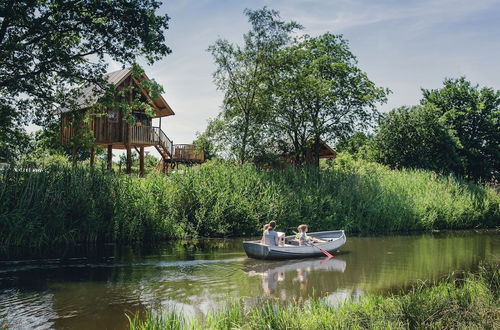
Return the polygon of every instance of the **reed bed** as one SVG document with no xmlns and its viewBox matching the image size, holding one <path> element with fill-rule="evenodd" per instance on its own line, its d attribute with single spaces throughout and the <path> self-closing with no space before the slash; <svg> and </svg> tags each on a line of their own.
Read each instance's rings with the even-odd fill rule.
<svg viewBox="0 0 500 330">
<path fill-rule="evenodd" d="M 246 308 L 243 302 L 230 303 L 225 310 L 211 313 L 202 319 L 186 317 L 173 311 L 167 312 L 150 310 L 144 318 L 138 315 L 129 317 L 130 330 L 159 329 L 309 329 L 498 329 L 500 325 L 500 306 L 499 302 L 500 282 L 499 264 L 483 264 L 477 273 L 458 276 L 454 273 L 438 283 L 417 283 L 407 292 L 387 296 L 377 295 L 365 296 L 356 301 L 348 300 L 336 307 L 330 305 L 320 298 L 313 298 L 305 303 L 293 302 L 286 304 L 270 301 L 259 306 Z"/>
<path fill-rule="evenodd" d="M 251 165 L 238 166 L 223 162 L 210 162 L 166 177 L 155 172 L 144 179 L 107 172 L 103 169 L 50 167 L 37 171 L 11 170 L 0 173 L 0 246 L 37 246 L 67 243 L 151 241 L 192 236 L 210 237 L 258 235 L 263 224 L 271 220 L 279 222 L 278 230 L 287 231 L 301 223 L 308 223 L 311 231 L 344 229 L 349 232 L 372 233 L 421 230 L 481 228 L 498 226 L 500 217 L 500 195 L 491 188 L 424 171 L 403 170 L 395 171 L 376 164 L 353 162 L 322 170 L 308 169 L 260 170 Z"/>
</svg>

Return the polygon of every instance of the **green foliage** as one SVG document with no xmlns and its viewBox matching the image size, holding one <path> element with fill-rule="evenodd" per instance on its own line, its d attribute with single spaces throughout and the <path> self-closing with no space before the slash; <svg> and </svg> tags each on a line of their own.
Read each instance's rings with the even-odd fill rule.
<svg viewBox="0 0 500 330">
<path fill-rule="evenodd" d="M 23 122 L 18 113 L 14 112 L 10 105 L 6 104 L 0 97 L 0 162 L 12 162 L 19 158 L 25 151 L 29 142 L 29 136 L 22 128 L 21 123 Z"/>
<path fill-rule="evenodd" d="M 443 173 L 452 173 L 476 181 L 493 181 L 499 177 L 500 159 L 500 91 L 496 91 L 490 88 L 478 88 L 462 77 L 458 79 L 445 79 L 443 88 L 434 90 L 423 90 L 423 98 L 420 106 L 410 107 L 402 107 L 391 111 L 382 119 L 373 140 L 369 145 L 372 159 L 395 168 L 421 168 Z"/>
<path fill-rule="evenodd" d="M 9 101 L 15 111 L 22 112 L 24 116 L 30 115 L 28 109 L 34 110 L 40 124 L 53 116 L 53 111 L 60 106 L 75 102 L 76 98 L 67 94 L 73 87 L 83 84 L 93 83 L 103 86 L 106 82 L 101 78 L 106 68 L 106 56 L 120 63 L 127 64 L 135 63 L 138 58 L 144 56 L 151 64 L 171 52 L 165 44 L 164 32 L 168 27 L 169 16 L 165 15 L 157 15 L 155 11 L 159 9 L 161 3 L 155 0 L 105 1 L 92 0 L 76 1 L 43 0 L 39 1 L 2 1 L 0 5 L 1 18 L 0 41 L 0 99 Z"/>
<path fill-rule="evenodd" d="M 422 90 L 423 94 L 422 105 L 431 105 L 435 108 L 440 120 L 450 131 L 450 135 L 458 141 L 459 145 L 458 152 L 460 159 L 460 169 L 456 172 L 474 180 L 488 180 L 492 178 L 499 178 L 500 171 L 500 91 L 490 88 L 475 86 L 464 77 L 456 79 L 445 79 L 442 89 L 430 90 Z"/>
<path fill-rule="evenodd" d="M 319 159 L 319 140 L 329 141 L 345 137 L 356 130 L 370 127 L 378 117 L 375 104 L 386 101 L 388 90 L 376 86 L 357 66 L 357 60 L 350 50 L 347 41 L 340 35 L 326 33 L 317 37 L 302 36 L 294 44 L 279 51 L 277 55 L 272 88 L 270 92 L 274 104 L 270 127 L 278 140 L 293 156 L 297 165 L 306 163 L 317 166 Z M 306 157 L 308 148 L 313 150 L 313 160 Z"/>
<path fill-rule="evenodd" d="M 213 141 L 223 144 L 242 163 L 246 162 L 250 156 L 261 153 L 261 149 L 265 144 L 266 136 L 263 132 L 262 128 L 269 117 L 267 103 L 268 99 L 266 82 L 273 68 L 273 57 L 277 51 L 289 42 L 293 31 L 302 28 L 296 22 L 285 22 L 280 19 L 279 12 L 265 8 L 258 10 L 244 10 L 252 29 L 243 36 L 244 42 L 241 47 L 221 38 L 208 48 L 214 59 L 217 68 L 213 75 L 215 83 L 218 89 L 224 92 L 223 110 L 219 116 L 219 120 L 224 125 L 212 125 Z"/>
<path fill-rule="evenodd" d="M 198 151 L 203 152 L 205 159 L 208 160 L 214 159 L 216 156 L 216 147 L 214 143 L 210 138 L 210 134 L 207 129 L 207 131 L 206 131 L 202 133 L 197 133 L 197 137 L 196 138 L 193 142 L 194 146 L 196 147 Z"/>
<path fill-rule="evenodd" d="M 245 306 L 243 302 L 232 302 L 222 311 L 213 311 L 206 317 L 198 319 L 186 317 L 174 311 L 154 313 L 150 310 L 144 319 L 139 316 L 129 317 L 130 329 L 307 329 L 377 329 L 381 328 L 392 329 L 496 329 L 500 321 L 498 314 L 499 305 L 498 294 L 498 264 L 484 265 L 477 274 L 464 274 L 460 279 L 451 274 L 448 278 L 436 283 L 416 283 L 409 291 L 389 296 L 373 295 L 365 296 L 356 301 L 348 300 L 336 307 L 319 298 L 314 298 L 305 303 L 294 301 L 284 304 L 274 301 L 266 301 L 254 307 Z"/>
<path fill-rule="evenodd" d="M 357 129 L 369 127 L 378 116 L 375 105 L 386 100 L 387 90 L 376 86 L 357 66 L 357 60 L 348 47 L 348 43 L 342 36 L 329 33 L 316 37 L 307 36 L 293 37 L 293 31 L 302 27 L 296 23 L 280 21 L 278 12 L 264 8 L 260 10 L 246 12 L 253 29 L 244 35 L 245 46 L 241 47 L 220 39 L 209 48 L 218 66 L 213 78 L 220 90 L 225 92 L 223 110 L 207 131 L 212 140 L 225 146 L 242 163 L 250 159 L 257 163 L 276 163 L 276 155 L 289 155 L 296 165 L 318 165 L 320 140 L 327 141 L 343 137 Z"/>
<path fill-rule="evenodd" d="M 427 105 L 428 106 L 403 107 L 395 109 L 385 115 L 378 128 L 377 133 L 371 142 L 374 153 L 375 160 L 383 164 L 387 164 L 393 168 L 418 168 L 431 170 L 444 173 L 459 173 L 458 141 L 453 138 L 445 124 L 440 121 L 435 107 Z"/>
<path fill-rule="evenodd" d="M 311 168 L 262 171 L 251 165 L 238 166 L 216 161 L 172 173 L 168 178 L 154 172 L 143 179 L 110 173 L 102 169 L 48 167 L 37 172 L 29 172 L 18 169 L 0 173 L 0 246 L 17 245 L 35 246 L 49 244 L 103 241 L 149 241 L 183 237 L 187 235 L 209 237 L 258 235 L 264 223 L 275 219 L 281 231 L 308 222 L 311 231 L 342 229 L 352 232 L 373 233 L 391 231 L 472 228 L 497 226 L 500 215 L 500 196 L 493 189 L 463 182 L 454 178 L 420 170 L 408 170 L 394 171 L 378 164 L 352 160 L 341 154 L 332 168 L 319 171 Z"/>
<path fill-rule="evenodd" d="M 363 154 L 365 149 L 371 140 L 372 136 L 366 134 L 362 132 L 357 132 L 349 136 L 342 138 L 338 142 L 335 146 L 335 152 L 343 152 L 348 153 L 352 155 L 356 158 L 359 156 L 364 159 Z"/>
</svg>

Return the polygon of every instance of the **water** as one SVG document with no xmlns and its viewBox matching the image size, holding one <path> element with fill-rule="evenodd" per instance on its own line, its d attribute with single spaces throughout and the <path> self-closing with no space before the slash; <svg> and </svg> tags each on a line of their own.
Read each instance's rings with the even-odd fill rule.
<svg viewBox="0 0 500 330">
<path fill-rule="evenodd" d="M 257 304 L 268 296 L 283 300 L 295 299 L 304 300 L 314 296 L 322 297 L 332 303 L 337 303 L 349 297 L 356 298 L 369 293 L 384 293 L 406 288 L 416 281 L 437 279 L 453 271 L 474 269 L 481 260 L 498 260 L 500 255 L 500 236 L 498 231 L 454 232 L 405 236 L 349 237 L 341 255 L 327 261 L 322 258 L 287 261 L 259 261 L 246 258 L 238 239 L 170 243 L 151 248 L 105 246 L 97 249 L 46 251 L 28 255 L 15 251 L 0 258 L 0 328 L 3 323 L 14 329 L 34 328 L 79 329 L 124 329 L 128 323 L 124 313 L 144 312 L 150 306 L 172 308 L 190 315 L 200 316 L 212 309 L 221 308 L 229 298 L 242 298 L 247 305 Z"/>
</svg>

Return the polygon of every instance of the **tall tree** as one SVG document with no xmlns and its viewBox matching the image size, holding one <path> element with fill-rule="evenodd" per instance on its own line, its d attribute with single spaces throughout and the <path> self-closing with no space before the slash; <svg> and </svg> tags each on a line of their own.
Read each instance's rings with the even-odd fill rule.
<svg viewBox="0 0 500 330">
<path fill-rule="evenodd" d="M 451 136 L 447 126 L 441 122 L 434 106 L 426 105 L 427 106 L 401 107 L 393 110 L 386 114 L 380 122 L 377 132 L 370 144 L 374 160 L 395 168 L 421 168 L 443 173 L 460 172 L 460 161 L 458 156 L 459 142 Z"/>
<path fill-rule="evenodd" d="M 0 162 L 11 162 L 15 160 L 25 151 L 29 144 L 29 136 L 23 129 L 21 125 L 22 121 L 19 117 L 20 114 L 15 112 L 9 104 L 5 104 L 0 98 Z"/>
<path fill-rule="evenodd" d="M 268 100 L 266 87 L 268 78 L 272 69 L 273 57 L 275 53 L 289 43 L 293 31 L 302 28 L 296 22 L 285 22 L 281 20 L 278 12 L 265 7 L 258 10 L 244 10 L 252 29 L 244 35 L 244 42 L 241 46 L 222 39 L 218 40 L 207 49 L 213 55 L 217 68 L 214 74 L 214 81 L 218 89 L 224 92 L 223 110 L 219 117 L 224 124 L 218 126 L 224 131 L 219 131 L 219 137 L 231 137 L 222 141 L 227 143 L 241 163 L 247 161 L 252 152 L 249 148 L 253 147 L 254 151 L 259 150 L 265 138 L 262 128 L 268 117 L 266 110 Z"/>
<path fill-rule="evenodd" d="M 477 85 L 474 85 L 464 77 L 456 79 L 445 79 L 443 88 L 432 90 L 423 89 L 423 98 L 420 104 L 433 106 L 442 121 L 448 128 L 451 134 L 458 139 L 460 146 L 458 152 L 461 159 L 462 170 L 458 173 L 475 180 L 487 180 L 500 177 L 500 91 L 485 87 L 481 88 Z"/>
<path fill-rule="evenodd" d="M 150 64 L 171 52 L 165 44 L 164 32 L 168 27 L 169 16 L 155 14 L 161 3 L 155 0 L 115 0 L 111 1 L 89 0 L 30 0 L 26 1 L 7 0 L 0 2 L 0 100 L 24 119 L 34 118 L 39 125 L 51 120 L 54 115 L 54 110 L 63 104 L 67 106 L 77 106 L 74 101 L 77 97 L 78 91 L 68 96 L 73 87 L 92 84 L 103 87 L 107 84 L 103 78 L 107 65 L 107 59 L 112 59 L 126 65 L 133 63 L 140 57 L 145 57 Z"/>
<path fill-rule="evenodd" d="M 275 66 L 272 92 L 275 106 L 271 125 L 274 132 L 279 132 L 282 136 L 282 144 L 290 148 L 297 164 L 307 163 L 319 166 L 319 151 L 321 140 L 328 141 L 342 138 L 357 130 L 367 128 L 376 121 L 378 114 L 375 106 L 381 102 L 385 102 L 388 90 L 376 86 L 357 65 L 357 59 L 351 52 L 347 42 L 342 36 L 327 33 L 317 37 L 303 36 L 300 41 L 293 45 L 280 50 Z M 312 159 L 306 159 L 306 149 L 312 149 Z"/>
</svg>

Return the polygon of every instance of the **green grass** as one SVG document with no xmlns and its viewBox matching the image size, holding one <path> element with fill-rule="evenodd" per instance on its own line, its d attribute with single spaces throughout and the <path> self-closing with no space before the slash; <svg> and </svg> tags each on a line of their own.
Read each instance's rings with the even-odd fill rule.
<svg viewBox="0 0 500 330">
<path fill-rule="evenodd" d="M 284 305 L 270 301 L 259 306 L 246 308 L 241 302 L 230 303 L 224 311 L 212 312 L 204 319 L 188 318 L 174 312 L 149 311 L 144 318 L 137 315 L 129 318 L 130 329 L 298 329 L 469 329 L 498 329 L 500 325 L 500 306 L 499 302 L 500 282 L 499 264 L 483 265 L 477 274 L 467 274 L 459 277 L 451 275 L 446 279 L 438 283 L 418 283 L 407 292 L 388 296 L 375 295 L 362 297 L 359 301 L 347 301 L 337 307 L 330 306 L 322 300 L 315 298 L 305 303 L 294 302 Z"/>
<path fill-rule="evenodd" d="M 481 228 L 498 226 L 500 217 L 500 195 L 491 188 L 472 184 L 430 172 L 409 170 L 394 171 L 380 165 L 353 161 L 338 163 L 333 169 L 292 169 L 265 171 L 250 165 L 238 166 L 220 162 L 212 162 L 165 177 L 154 172 L 144 179 L 111 173 L 100 169 L 57 167 L 49 167 L 39 172 L 9 171 L 0 174 L 0 246 L 36 246 L 65 243 L 70 244 L 101 241 L 150 241 L 191 236 L 217 237 L 258 235 L 263 224 L 274 219 L 279 223 L 278 230 L 286 230 L 301 223 L 310 224 L 310 231 L 344 229 L 349 232 L 372 233 L 421 230 Z"/>
</svg>

